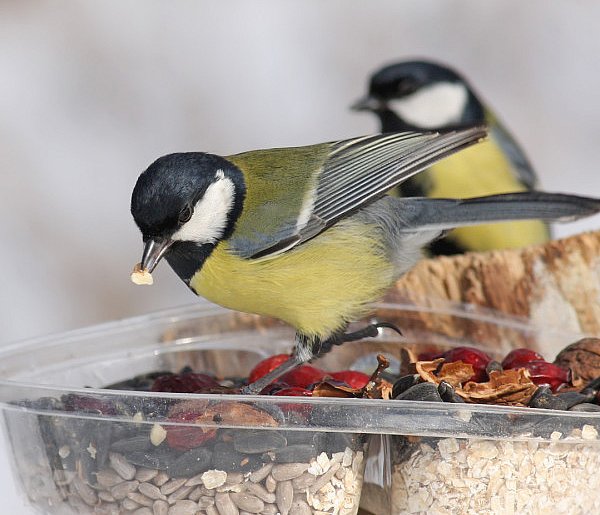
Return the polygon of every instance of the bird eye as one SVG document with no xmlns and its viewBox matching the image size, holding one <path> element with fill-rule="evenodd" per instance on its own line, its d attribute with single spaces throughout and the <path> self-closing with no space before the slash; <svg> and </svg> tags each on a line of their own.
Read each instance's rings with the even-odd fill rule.
<svg viewBox="0 0 600 515">
<path fill-rule="evenodd" d="M 405 78 L 397 83 L 397 94 L 402 95 L 400 96 L 407 95 L 412 93 L 417 90 L 417 85 L 415 81 L 409 78 Z"/>
<path fill-rule="evenodd" d="M 180 224 L 184 224 L 190 220 L 193 212 L 191 206 L 187 205 L 180 212 L 178 220 Z"/>
</svg>

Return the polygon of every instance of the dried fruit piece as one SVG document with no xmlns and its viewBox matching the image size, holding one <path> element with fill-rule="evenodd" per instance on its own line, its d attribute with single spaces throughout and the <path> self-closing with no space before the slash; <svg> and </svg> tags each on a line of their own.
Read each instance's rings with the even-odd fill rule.
<svg viewBox="0 0 600 515">
<path fill-rule="evenodd" d="M 146 269 L 141 267 L 141 263 L 137 263 L 134 268 L 131 274 L 131 280 L 134 284 L 139 285 L 153 285 L 153 278 L 150 272 Z"/>
<path fill-rule="evenodd" d="M 258 363 L 251 371 L 248 378 L 248 382 L 252 383 L 256 381 L 282 364 L 290 358 L 290 355 L 286 354 L 278 354 L 265 359 Z"/>
<path fill-rule="evenodd" d="M 182 450 L 188 450 L 201 445 L 205 442 L 213 439 L 216 435 L 216 428 L 182 426 L 170 425 L 166 425 L 165 428 L 167 432 L 166 437 L 167 444 L 173 449 Z M 195 423 L 202 415 L 193 411 L 178 413 L 169 417 L 168 420 L 174 422 L 188 422 Z"/>
<path fill-rule="evenodd" d="M 325 371 L 310 365 L 303 365 L 283 375 L 279 380 L 293 387 L 307 388 L 311 385 L 321 381 L 325 375 Z"/>
<path fill-rule="evenodd" d="M 536 385 L 548 384 L 554 392 L 556 391 L 560 386 L 569 382 L 569 372 L 558 365 L 544 361 L 531 361 L 520 366 L 520 369 L 527 369 L 532 380 Z"/>
<path fill-rule="evenodd" d="M 519 368 L 526 363 L 533 361 L 544 361 L 544 358 L 538 353 L 530 349 L 524 348 L 517 348 L 508 353 L 502 362 L 502 367 L 505 369 Z"/>
<path fill-rule="evenodd" d="M 529 372 L 525 368 L 507 370 L 500 372 L 494 371 L 490 372 L 490 380 L 484 383 L 468 382 L 461 388 L 455 390 L 457 394 L 464 398 L 467 402 L 476 403 L 522 406 L 526 405 L 538 388 L 529 376 Z"/>
<path fill-rule="evenodd" d="M 461 346 L 449 350 L 443 353 L 442 356 L 447 362 L 451 362 L 462 361 L 463 363 L 472 365 L 473 369 L 473 375 L 469 380 L 478 382 L 485 381 L 487 378 L 486 366 L 491 360 L 490 356 L 477 348 L 466 346 Z"/>
<path fill-rule="evenodd" d="M 316 384 L 311 394 L 315 397 L 327 397 L 350 398 L 360 397 L 363 389 L 358 389 L 348 386 L 344 383 L 331 380 L 326 380 Z"/>
<path fill-rule="evenodd" d="M 292 387 L 282 388 L 274 392 L 272 395 L 279 396 L 312 396 L 313 392 L 304 388 L 297 386 L 290 386 Z"/>
<path fill-rule="evenodd" d="M 454 387 L 456 387 L 470 380 L 474 376 L 473 365 L 460 361 L 449 363 L 445 363 L 443 357 L 432 361 L 420 362 L 415 363 L 415 369 L 422 379 L 428 382 L 439 384 L 441 381 L 445 381 Z"/>
<path fill-rule="evenodd" d="M 350 387 L 359 389 L 365 387 L 369 379 L 368 375 L 358 371 L 348 370 L 343 371 L 335 372 L 329 374 L 332 378 L 345 383 Z"/>
<path fill-rule="evenodd" d="M 86 395 L 72 394 L 68 394 L 62 397 L 62 398 L 65 411 L 79 411 L 89 413 L 98 413 L 104 415 L 114 415 L 116 412 L 114 405 L 108 400 Z"/>
<path fill-rule="evenodd" d="M 152 384 L 151 390 L 155 392 L 188 393 L 208 393 L 207 391 L 220 385 L 211 377 L 205 374 L 189 372 L 181 374 L 170 374 L 157 377 Z"/>
</svg>

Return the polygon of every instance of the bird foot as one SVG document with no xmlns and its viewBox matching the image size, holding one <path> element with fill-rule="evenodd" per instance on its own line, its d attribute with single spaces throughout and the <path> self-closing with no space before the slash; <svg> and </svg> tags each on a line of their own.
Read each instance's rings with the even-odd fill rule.
<svg viewBox="0 0 600 515">
<path fill-rule="evenodd" d="M 380 329 L 389 328 L 402 335 L 400 329 L 391 323 L 383 322 L 377 322 L 366 326 L 356 331 L 345 333 L 340 333 L 322 341 L 309 340 L 306 336 L 296 334 L 296 347 L 293 354 L 286 361 L 270 372 L 256 381 L 240 389 L 242 394 L 252 394 L 257 395 L 270 384 L 275 381 L 283 375 L 297 367 L 315 358 L 331 351 L 332 347 L 341 345 L 347 342 L 352 342 L 371 337 L 375 337 L 379 335 Z"/>
</svg>

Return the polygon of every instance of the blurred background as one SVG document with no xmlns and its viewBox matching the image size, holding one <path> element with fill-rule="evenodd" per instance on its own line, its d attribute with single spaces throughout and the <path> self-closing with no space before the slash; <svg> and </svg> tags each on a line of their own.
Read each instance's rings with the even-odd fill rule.
<svg viewBox="0 0 600 515">
<path fill-rule="evenodd" d="M 517 3 L 504 1 L 422 0 L 418 2 L 337 0 L 257 1 L 147 1 L 55 2 L 17 1 L 0 3 L 0 242 L 0 344 L 197 301 L 167 266 L 158 267 L 153 288 L 137 288 L 128 281 L 131 269 L 141 256 L 141 239 L 129 213 L 130 193 L 138 175 L 157 157 L 168 152 L 199 150 L 225 154 L 263 147 L 301 145 L 356 136 L 378 130 L 375 117 L 349 111 L 349 105 L 366 91 L 367 76 L 383 64 L 406 58 L 425 57 L 448 63 L 465 74 L 524 146 L 545 189 L 600 196 L 598 135 L 600 131 L 599 3 L 579 0 Z M 556 228 L 557 237 L 600 227 L 599 217 Z M 9 482 L 1 481 L 0 491 L 6 490 L 7 513 L 23 513 L 23 508 L 8 509 L 15 500 Z"/>
</svg>

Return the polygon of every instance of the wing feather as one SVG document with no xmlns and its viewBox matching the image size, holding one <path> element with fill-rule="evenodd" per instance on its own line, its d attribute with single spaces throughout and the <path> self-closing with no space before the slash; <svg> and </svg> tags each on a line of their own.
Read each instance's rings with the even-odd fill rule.
<svg viewBox="0 0 600 515">
<path fill-rule="evenodd" d="M 350 215 L 367 204 L 383 196 L 388 190 L 428 167 L 435 162 L 457 151 L 480 141 L 486 134 L 485 127 L 473 127 L 444 133 L 434 132 L 423 133 L 409 132 L 384 134 L 339 141 L 329 144 L 330 150 L 319 171 L 313 194 L 311 214 L 300 223 L 300 212 L 296 220 L 283 220 L 279 229 L 270 237 L 261 233 L 260 246 L 236 245 L 235 235 L 230 244 L 234 250 L 246 258 L 259 258 L 272 257 L 312 238 L 341 219 Z M 275 214 L 278 206 L 271 206 Z"/>
</svg>

